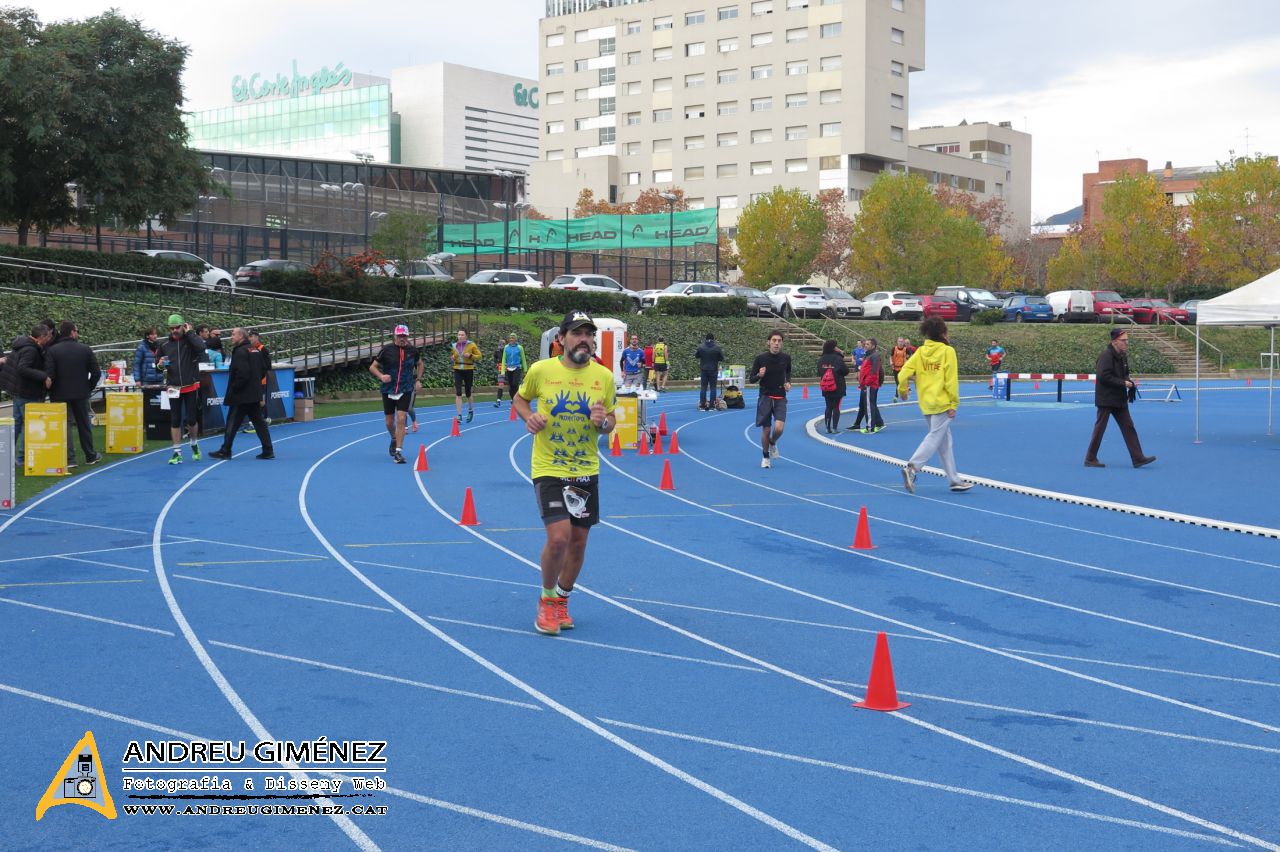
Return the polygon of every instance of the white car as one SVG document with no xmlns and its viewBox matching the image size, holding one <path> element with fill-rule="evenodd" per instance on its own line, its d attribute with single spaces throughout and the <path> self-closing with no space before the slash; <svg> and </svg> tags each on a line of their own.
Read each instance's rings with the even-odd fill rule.
<svg viewBox="0 0 1280 852">
<path fill-rule="evenodd" d="M 370 266 L 365 269 L 366 275 L 380 275 L 390 277 L 406 277 L 413 280 L 432 281 L 452 281 L 453 277 L 440 265 L 430 260 L 422 259 L 409 262 L 402 267 L 395 261 L 384 261 L 380 266 L 376 264 Z"/>
<path fill-rule="evenodd" d="M 235 288 L 235 278 L 230 272 L 214 266 L 196 255 L 186 252 L 162 249 L 145 249 L 143 250 L 132 250 L 128 253 L 140 254 L 164 260 L 184 261 L 201 264 L 204 268 L 200 286 L 206 289 L 223 289 L 234 292 Z"/>
<path fill-rule="evenodd" d="M 678 282 L 660 290 L 648 290 L 640 292 L 642 308 L 654 307 L 660 299 L 680 297 L 700 297 L 727 298 L 729 294 L 726 286 L 713 282 Z"/>
<path fill-rule="evenodd" d="M 917 295 L 900 291 L 878 291 L 862 297 L 864 316 L 869 319 L 878 317 L 883 320 L 897 320 L 920 319 L 923 315 L 923 305 Z"/>
<path fill-rule="evenodd" d="M 828 309 L 828 301 L 822 289 L 816 286 L 787 284 L 779 284 L 765 291 L 774 307 L 774 311 L 783 316 L 795 317 L 815 315 L 825 315 Z"/>
<path fill-rule="evenodd" d="M 484 270 L 476 273 L 467 279 L 465 283 L 478 284 L 489 284 L 533 288 L 543 288 L 543 284 L 537 277 L 535 273 L 525 270 L 500 269 L 498 270 Z"/>
<path fill-rule="evenodd" d="M 833 318 L 843 318 L 862 317 L 864 313 L 864 307 L 862 302 L 846 291 L 840 288 L 830 287 L 822 287 L 822 291 L 827 298 L 828 306 L 828 314 Z"/>
<path fill-rule="evenodd" d="M 615 280 L 607 276 L 582 274 L 559 275 L 548 286 L 553 289 L 559 289 L 589 292 L 602 292 L 629 296 L 633 310 L 639 310 L 641 303 L 641 298 L 638 293 L 628 290 Z"/>
</svg>

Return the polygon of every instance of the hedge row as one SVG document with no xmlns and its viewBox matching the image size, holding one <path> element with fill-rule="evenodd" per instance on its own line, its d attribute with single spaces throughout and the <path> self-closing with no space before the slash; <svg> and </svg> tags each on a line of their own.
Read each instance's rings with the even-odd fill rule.
<svg viewBox="0 0 1280 852">
<path fill-rule="evenodd" d="M 124 273 L 152 276 L 169 280 L 198 279 L 205 273 L 203 267 L 199 263 L 159 259 L 147 255 L 128 253 L 112 254 L 70 249 L 55 249 L 27 246 L 0 245 L 0 257 L 8 257 Z M 0 267 L 1 280 L 12 280 L 13 270 Z"/>
<path fill-rule="evenodd" d="M 156 326 L 163 337 L 167 312 L 145 306 L 97 301 L 83 301 L 73 296 L 43 297 L 39 298 L 0 293 L 0 348 L 7 350 L 16 337 L 28 334 L 35 324 L 50 318 L 57 323 L 67 319 L 76 323 L 81 340 L 91 346 L 116 342 L 133 347 L 140 341 L 145 328 Z M 228 329 L 243 322 L 243 318 L 225 314 L 185 315 L 193 325 L 203 324 Z M 118 359 L 124 355 L 112 355 Z"/>
</svg>

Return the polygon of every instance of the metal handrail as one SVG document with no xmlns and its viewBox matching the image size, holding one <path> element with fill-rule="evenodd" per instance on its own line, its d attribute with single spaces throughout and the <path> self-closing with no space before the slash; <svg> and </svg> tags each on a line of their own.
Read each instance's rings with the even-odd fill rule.
<svg viewBox="0 0 1280 852">
<path fill-rule="evenodd" d="M 1198 330 L 1194 331 L 1188 326 L 1182 323 L 1175 318 L 1162 321 L 1162 323 L 1172 323 L 1175 327 L 1174 331 L 1176 338 L 1180 330 L 1186 330 L 1188 334 L 1194 337 L 1198 337 Z M 1219 357 L 1219 373 L 1223 372 L 1224 368 L 1224 352 L 1219 348 L 1201 337 L 1200 342 L 1202 346 L 1207 346 L 1217 352 Z"/>
</svg>

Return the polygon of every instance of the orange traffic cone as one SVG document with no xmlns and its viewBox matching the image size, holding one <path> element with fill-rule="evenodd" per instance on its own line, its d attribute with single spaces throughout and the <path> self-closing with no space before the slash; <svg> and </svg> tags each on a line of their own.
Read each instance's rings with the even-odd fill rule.
<svg viewBox="0 0 1280 852">
<path fill-rule="evenodd" d="M 663 454 L 664 452 L 662 438 L 662 433 L 660 429 L 654 436 L 654 443 L 653 454 Z"/>
<path fill-rule="evenodd" d="M 518 416 L 515 408 L 513 404 L 510 409 L 509 421 L 518 421 Z"/>
<path fill-rule="evenodd" d="M 613 438 L 611 446 L 610 455 L 612 457 L 618 457 L 622 456 L 622 450 L 620 441 L 620 437 L 616 429 L 613 434 Z"/>
<path fill-rule="evenodd" d="M 419 453 L 415 465 L 415 472 L 425 472 L 429 470 L 427 458 L 425 450 L 425 445 L 420 445 Z"/>
<path fill-rule="evenodd" d="M 1251 386 L 1251 377 L 1246 377 L 1246 386 Z"/>
<path fill-rule="evenodd" d="M 648 443 L 647 438 L 647 432 L 641 431 L 638 440 L 638 455 L 645 456 L 649 455 Z"/>
<path fill-rule="evenodd" d="M 452 425 L 450 435 L 454 437 L 460 436 L 459 422 L 456 416 L 452 421 Z"/>
<path fill-rule="evenodd" d="M 1039 388 L 1039 382 L 1035 380 L 1034 386 L 1034 390 L 1038 390 Z"/>
<path fill-rule="evenodd" d="M 658 433 L 660 436 L 664 436 L 668 435 L 668 428 L 667 426 L 665 412 L 662 412 L 660 416 L 658 427 Z"/>
<path fill-rule="evenodd" d="M 675 490 L 670 465 L 669 459 L 664 459 L 664 467 L 660 486 L 660 490 Z"/>
<path fill-rule="evenodd" d="M 465 493 L 464 504 L 459 525 L 470 526 L 474 526 L 479 525 L 476 514 L 472 492 L 472 488 L 468 487 Z"/>
<path fill-rule="evenodd" d="M 860 511 L 856 529 L 855 536 L 852 548 L 858 550 L 874 549 L 869 531 L 868 518 L 866 507 L 862 506 Z"/>
<path fill-rule="evenodd" d="M 911 705 L 899 702 L 897 698 L 887 638 L 885 632 L 879 632 L 877 636 L 868 688 L 864 701 L 851 705 L 858 708 L 889 712 L 899 710 Z"/>
<path fill-rule="evenodd" d="M 806 384 L 802 386 L 803 390 L 802 398 L 805 400 L 809 399 L 809 390 L 807 384 Z"/>
<path fill-rule="evenodd" d="M 679 454 L 678 432 L 672 432 L 668 452 L 672 455 Z"/>
</svg>

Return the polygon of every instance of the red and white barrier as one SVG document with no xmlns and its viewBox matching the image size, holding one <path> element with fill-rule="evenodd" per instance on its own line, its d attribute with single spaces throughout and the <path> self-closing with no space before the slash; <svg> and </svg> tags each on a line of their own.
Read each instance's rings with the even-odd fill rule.
<svg viewBox="0 0 1280 852">
<path fill-rule="evenodd" d="M 1087 381 L 1096 381 L 1096 374 L 1034 373 L 1003 373 L 999 374 L 1011 379 L 1044 380 L 1064 380 Z"/>
</svg>

